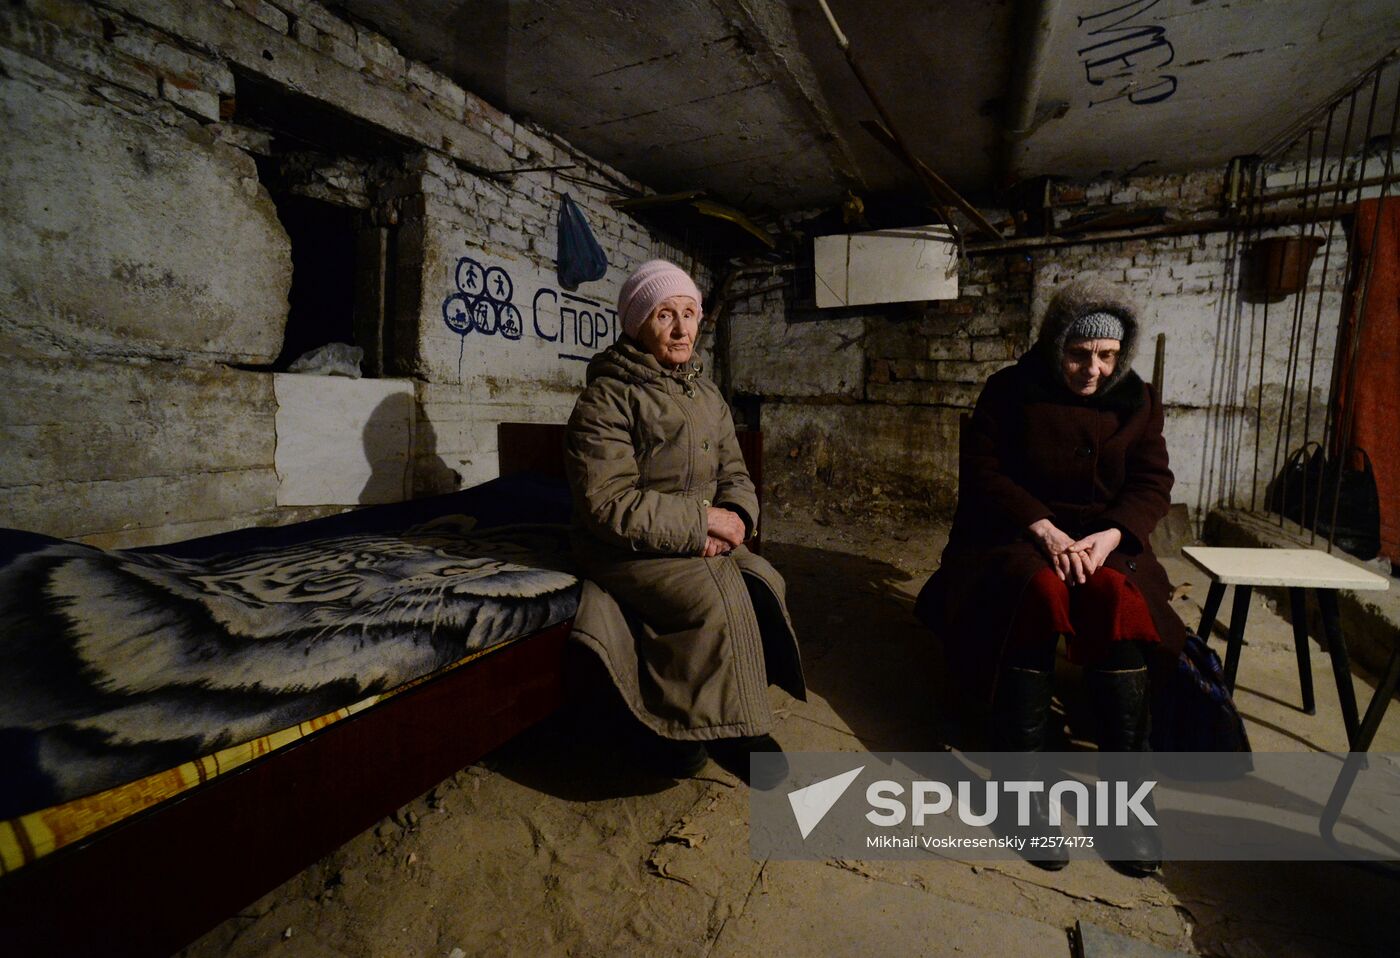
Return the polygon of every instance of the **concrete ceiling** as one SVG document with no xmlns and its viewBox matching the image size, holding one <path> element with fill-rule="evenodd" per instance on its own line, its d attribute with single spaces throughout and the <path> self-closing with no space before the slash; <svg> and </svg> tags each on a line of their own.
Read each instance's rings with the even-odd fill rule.
<svg viewBox="0 0 1400 958">
<path fill-rule="evenodd" d="M 828 0 L 859 62 L 915 154 L 963 192 L 978 198 L 1010 178 L 1047 174 L 1074 177 L 1174 171 L 1222 165 L 1233 155 L 1255 152 L 1400 44 L 1400 9 L 1395 0 L 893 0 Z M 529 118 L 658 191 L 701 188 L 746 210 L 803 209 L 832 204 L 847 190 L 916 190 L 915 179 L 859 125 L 878 115 L 837 47 L 817 0 L 633 0 L 605 6 L 588 0 L 345 0 L 339 6 L 385 33 L 408 55 L 433 66 L 512 115 Z"/>
</svg>

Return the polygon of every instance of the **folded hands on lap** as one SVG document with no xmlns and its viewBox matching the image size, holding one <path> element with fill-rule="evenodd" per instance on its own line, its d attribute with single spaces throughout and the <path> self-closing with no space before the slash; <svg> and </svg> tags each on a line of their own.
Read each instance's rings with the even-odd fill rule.
<svg viewBox="0 0 1400 958">
<path fill-rule="evenodd" d="M 1040 547 L 1060 579 L 1071 585 L 1084 583 L 1104 564 L 1111 553 L 1121 542 L 1121 532 L 1113 527 L 1075 540 L 1061 530 L 1047 517 L 1030 524 L 1028 531 Z"/>
<path fill-rule="evenodd" d="M 725 554 L 743 543 L 746 532 L 743 520 L 733 511 L 712 506 L 707 508 L 707 538 L 703 556 L 707 558 Z"/>
</svg>

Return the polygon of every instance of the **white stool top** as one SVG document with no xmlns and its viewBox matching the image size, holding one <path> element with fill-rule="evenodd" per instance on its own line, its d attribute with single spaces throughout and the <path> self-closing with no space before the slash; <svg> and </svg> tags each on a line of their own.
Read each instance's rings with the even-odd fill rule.
<svg viewBox="0 0 1400 958">
<path fill-rule="evenodd" d="M 1199 547 L 1191 546 L 1181 549 L 1184 555 L 1217 582 L 1227 585 L 1270 586 L 1381 591 L 1388 589 L 1389 583 L 1385 577 L 1358 567 L 1337 556 L 1313 549 Z"/>
</svg>

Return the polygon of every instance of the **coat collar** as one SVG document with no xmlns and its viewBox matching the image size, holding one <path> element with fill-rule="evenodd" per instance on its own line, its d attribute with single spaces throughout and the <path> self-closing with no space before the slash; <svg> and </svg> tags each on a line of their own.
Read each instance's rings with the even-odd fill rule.
<svg viewBox="0 0 1400 958">
<path fill-rule="evenodd" d="M 1041 351 L 1032 350 L 1021 357 L 1017 364 L 1024 399 L 1030 402 L 1043 402 L 1076 407 L 1131 412 L 1141 407 L 1145 400 L 1144 384 L 1135 371 L 1128 369 L 1112 390 L 1098 392 L 1086 397 L 1077 396 L 1066 387 L 1056 369 L 1052 368 Z"/>
<path fill-rule="evenodd" d="M 693 357 L 690 361 L 677 367 L 664 366 L 635 340 L 624 334 L 607 349 L 595 355 L 588 365 L 586 381 L 590 383 L 596 378 L 613 378 L 635 384 L 642 384 L 665 379 L 671 379 L 681 383 L 690 383 L 700 376 L 703 368 L 701 361 Z"/>
</svg>

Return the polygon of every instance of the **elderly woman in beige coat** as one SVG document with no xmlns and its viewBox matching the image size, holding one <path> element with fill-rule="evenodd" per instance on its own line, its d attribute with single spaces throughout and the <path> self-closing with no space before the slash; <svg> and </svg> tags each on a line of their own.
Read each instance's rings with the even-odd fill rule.
<svg viewBox="0 0 1400 958">
<path fill-rule="evenodd" d="M 617 307 L 625 335 L 589 363 L 586 388 L 577 401 L 567 429 L 566 465 L 575 511 L 574 549 L 585 584 L 573 635 L 598 655 L 634 717 L 647 729 L 644 751 L 652 767 L 678 778 L 697 773 L 707 759 L 706 742 L 718 758 L 745 776 L 750 752 L 782 752 L 773 738 L 767 686 L 773 682 L 798 698 L 806 698 L 795 636 L 785 605 L 783 580 L 770 564 L 744 547 L 759 522 L 757 496 L 742 459 L 728 405 L 693 357 L 703 301 L 694 281 L 680 268 L 661 259 L 642 265 L 624 284 Z M 769 759 L 770 778 L 784 764 Z"/>
</svg>

